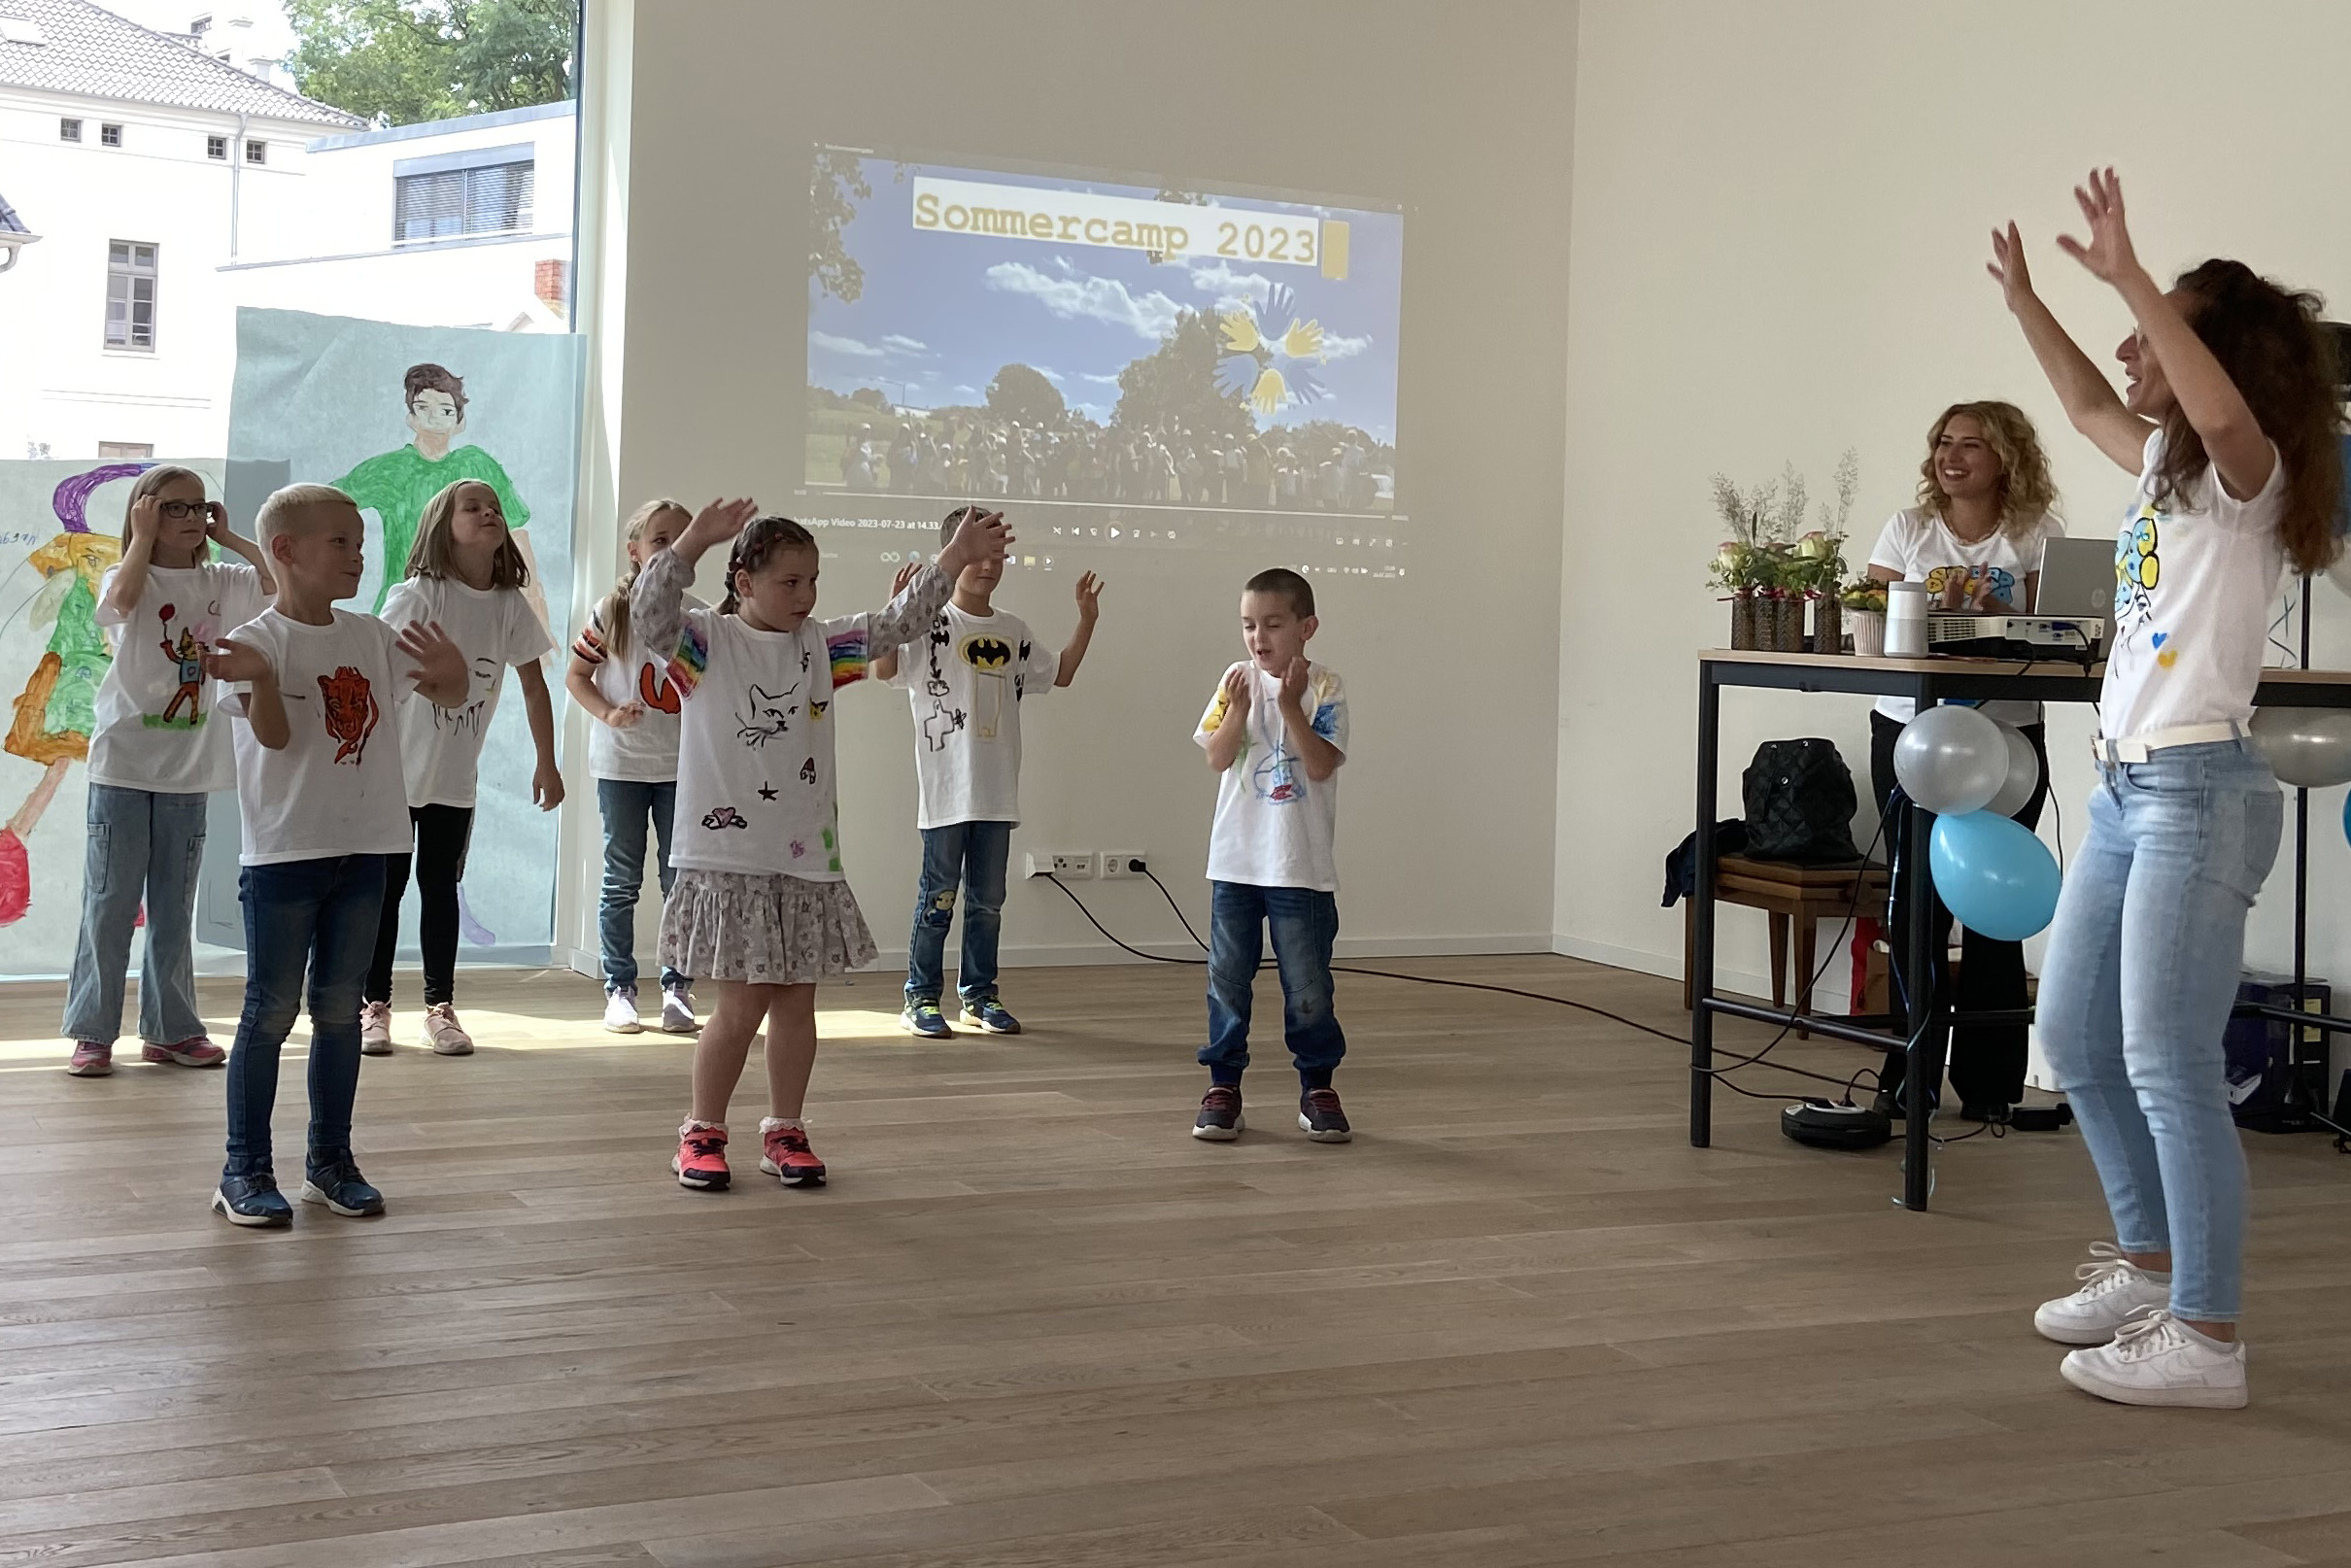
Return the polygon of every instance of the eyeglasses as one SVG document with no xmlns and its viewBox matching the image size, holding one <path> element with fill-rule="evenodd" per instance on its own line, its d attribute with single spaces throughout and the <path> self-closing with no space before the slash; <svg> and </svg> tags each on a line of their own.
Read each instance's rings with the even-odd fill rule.
<svg viewBox="0 0 2351 1568">
<path fill-rule="evenodd" d="M 158 502 L 159 513 L 167 520 L 179 522 L 199 518 L 209 521 L 211 513 L 211 503 L 206 501 L 191 502 L 172 500 Z"/>
</svg>

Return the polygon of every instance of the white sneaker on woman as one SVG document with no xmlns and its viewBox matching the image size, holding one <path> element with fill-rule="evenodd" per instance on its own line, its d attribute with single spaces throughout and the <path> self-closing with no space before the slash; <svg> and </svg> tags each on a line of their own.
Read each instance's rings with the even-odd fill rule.
<svg viewBox="0 0 2351 1568">
<path fill-rule="evenodd" d="M 2248 1404 L 2246 1349 L 2241 1341 L 2222 1345 L 2187 1328 L 2167 1311 L 2156 1308 L 2123 1326 L 2111 1344 L 2068 1352 L 2061 1366 L 2061 1375 L 2075 1386 L 2109 1401 L 2139 1406 L 2238 1409 Z"/>
<path fill-rule="evenodd" d="M 2034 1327 L 2045 1338 L 2067 1345 L 2095 1346 L 2107 1344 L 2126 1323 L 2144 1311 L 2168 1305 L 2169 1276 L 2158 1279 L 2129 1261 L 2114 1244 L 2099 1242 L 2091 1244 L 2092 1262 L 2078 1266 L 2075 1277 L 2085 1282 L 2072 1294 L 2043 1303 L 2034 1313 Z"/>
<path fill-rule="evenodd" d="M 434 1053 L 445 1056 L 458 1056 L 473 1053 L 474 1042 L 459 1022 L 451 1003 L 428 1006 L 426 1014 L 426 1030 Z"/>
</svg>

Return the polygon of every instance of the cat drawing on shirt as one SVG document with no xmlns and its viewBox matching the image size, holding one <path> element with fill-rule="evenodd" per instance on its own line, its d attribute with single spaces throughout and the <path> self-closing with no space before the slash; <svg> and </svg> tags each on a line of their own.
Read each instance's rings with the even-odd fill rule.
<svg viewBox="0 0 2351 1568">
<path fill-rule="evenodd" d="M 738 722 L 737 738 L 746 746 L 756 750 L 790 732 L 792 717 L 798 713 L 798 704 L 786 702 L 798 690 L 798 682 L 779 693 L 771 693 L 755 683 L 749 687 L 748 697 L 752 712 L 747 715 L 739 708 L 734 712 Z"/>
</svg>

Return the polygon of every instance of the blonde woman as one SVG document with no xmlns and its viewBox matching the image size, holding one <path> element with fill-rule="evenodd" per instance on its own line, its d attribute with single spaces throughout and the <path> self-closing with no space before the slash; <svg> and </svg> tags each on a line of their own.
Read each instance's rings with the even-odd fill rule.
<svg viewBox="0 0 2351 1568">
<path fill-rule="evenodd" d="M 2063 531 L 2051 511 L 2056 495 L 2045 452 L 2027 416 L 2006 401 L 1977 401 L 1952 404 L 1930 426 L 1916 504 L 1890 518 L 1870 555 L 1868 576 L 1882 582 L 1921 581 L 1939 606 L 1991 613 L 2027 612 L 2034 603 L 2045 540 Z M 2020 1025 L 1960 1025 L 1952 1034 L 1950 1077 L 1968 1121 L 2003 1121 L 2022 1094 L 2027 1062 L 2027 1028 Z M 2020 1009 L 2027 1006 L 2027 978 L 2021 946 L 1967 931 L 1951 1005 L 1962 1012 Z M 1892 762 L 1895 743 L 1916 710 L 1910 699 L 1881 698 L 1872 716 L 1871 773 L 1890 843 L 1906 842 L 1908 801 L 1897 799 Z M 2026 700 L 1983 702 L 1985 715 L 2020 730 L 2040 761 L 2043 781 L 2014 819 L 2035 828 L 2046 794 L 2047 757 L 2039 705 Z M 1898 1116 L 1906 1057 L 1899 1047 L 1889 1051 L 1881 1069 L 1878 1108 Z M 1932 950 L 1940 956 L 1952 918 L 1937 898 L 1931 907 Z M 1894 913 L 1896 953 L 1909 917 L 1899 899 Z M 1937 993 L 1945 989 L 1940 972 L 1932 979 Z"/>
</svg>

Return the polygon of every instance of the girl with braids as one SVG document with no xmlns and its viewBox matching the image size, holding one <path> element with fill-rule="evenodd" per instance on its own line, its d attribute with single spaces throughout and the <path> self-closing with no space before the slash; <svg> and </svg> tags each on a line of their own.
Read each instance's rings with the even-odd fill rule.
<svg viewBox="0 0 2351 1568">
<path fill-rule="evenodd" d="M 648 559 L 671 545 L 691 521 L 692 513 L 672 498 L 647 501 L 629 517 L 624 531 L 629 566 L 573 645 L 565 689 L 594 722 L 588 750 L 605 839 L 598 927 L 607 999 L 604 1029 L 625 1035 L 642 1032 L 637 1003 L 636 912 L 644 876 L 649 821 L 659 840 L 658 880 L 665 900 L 674 884 L 672 853 L 681 701 L 667 675 L 667 653 L 632 633 L 629 597 Z M 661 1030 L 675 1034 L 694 1034 L 699 1027 L 692 1008 L 689 976 L 665 966 L 661 976 Z M 706 607 L 689 596 L 684 604 L 692 610 Z"/>
<path fill-rule="evenodd" d="M 2048 1056 L 2073 1105 L 2114 1217 L 2116 1243 L 2095 1243 L 2078 1290 L 2039 1308 L 2035 1328 L 2073 1349 L 2061 1366 L 2069 1383 L 2126 1404 L 2238 1408 L 2247 1403 L 2246 1355 L 2238 1338 L 2247 1172 L 2226 1094 L 2222 1038 L 2236 993 L 2246 919 L 2280 846 L 2283 800 L 2273 774 L 2246 736 L 2269 619 L 2285 567 L 2311 573 L 2334 559 L 2341 478 L 2332 346 L 2318 328 L 2316 296 L 2280 288 L 2236 260 L 2205 260 L 2165 292 L 2134 256 L 2119 183 L 2109 168 L 2074 191 L 2091 232 L 2059 245 L 2121 296 L 2136 325 L 2116 351 L 2128 385 L 2121 397 L 2033 291 L 2016 225 L 1994 232 L 1991 271 L 2076 429 L 2139 481 L 2136 499 L 2123 522 L 2087 839 L 2070 867 L 2054 924 L 2037 1010 Z"/>
<path fill-rule="evenodd" d="M 672 542 L 646 562 L 630 595 L 634 635 L 645 648 L 671 649 L 667 674 L 681 699 L 673 886 L 664 907 L 659 958 L 665 968 L 714 982 L 718 995 L 696 1046 L 692 1104 L 671 1167 L 682 1186 L 710 1191 L 729 1186 L 727 1112 L 754 1037 L 766 1024 L 769 1113 L 762 1122 L 762 1171 L 790 1186 L 822 1185 L 826 1168 L 812 1151 L 801 1115 L 816 1046 L 815 985 L 872 961 L 876 947 L 844 879 L 837 836 L 832 707 L 835 689 L 864 677 L 869 659 L 924 636 L 966 564 L 1001 559 L 1011 539 L 999 513 L 967 522 L 933 562 L 883 611 L 814 620 L 820 554 L 809 531 L 786 517 L 757 517 L 749 499 L 706 505 Z M 731 539 L 723 601 L 716 610 L 687 607 L 685 594 L 700 556 Z"/>
</svg>

